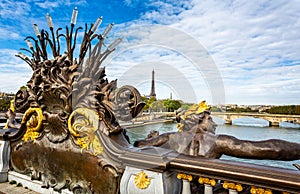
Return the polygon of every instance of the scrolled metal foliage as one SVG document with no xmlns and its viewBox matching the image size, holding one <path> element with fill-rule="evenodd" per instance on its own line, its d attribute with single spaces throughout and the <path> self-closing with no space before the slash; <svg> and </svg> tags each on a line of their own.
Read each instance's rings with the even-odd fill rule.
<svg viewBox="0 0 300 194">
<path fill-rule="evenodd" d="M 32 78 L 27 82 L 26 87 L 17 92 L 15 103 L 16 111 L 25 112 L 21 127 L 24 131 L 24 136 L 17 139 L 13 146 L 12 157 L 12 165 L 15 170 L 21 173 L 31 171 L 33 179 L 42 179 L 44 186 L 60 190 L 67 187 L 74 192 L 81 192 L 95 193 L 99 192 L 118 193 L 119 175 L 120 170 L 105 157 L 104 148 L 97 135 L 100 131 L 105 134 L 107 139 L 117 135 L 124 135 L 125 131 L 119 124 L 114 111 L 121 111 L 120 107 L 116 109 L 116 103 L 120 103 L 120 93 L 125 93 L 125 87 L 117 90 L 117 80 L 109 81 L 106 77 L 105 68 L 100 65 L 122 40 L 119 38 L 103 49 L 105 41 L 114 24 L 109 25 L 102 34 L 95 33 L 103 18 L 98 18 L 95 23 L 85 27 L 79 50 L 79 55 L 75 57 L 78 33 L 84 28 L 79 27 L 75 29 L 76 18 L 78 11 L 74 8 L 70 27 L 66 26 L 64 34 L 61 27 L 55 30 L 51 17 L 47 13 L 47 19 L 50 31 L 43 30 L 39 31 L 38 26 L 34 24 L 34 30 L 37 37 L 29 36 L 25 39 L 29 49 L 21 48 L 30 55 L 28 56 L 20 52 L 17 56 L 24 60 L 33 70 Z M 126 90 L 131 91 L 126 103 L 130 110 L 125 112 L 132 118 L 136 116 L 143 106 L 140 95 L 137 90 L 128 86 Z M 108 164 L 105 168 L 98 165 L 98 160 Z M 66 52 L 61 51 L 62 43 L 66 43 Z M 101 175 L 103 184 L 98 184 Z M 40 154 L 32 155 L 33 151 Z M 42 174 L 37 177 L 33 174 Z M 36 144 L 31 144 L 32 140 Z M 73 165 L 78 166 L 73 169 Z"/>
<path fill-rule="evenodd" d="M 28 91 L 26 91 L 28 90 L 24 88 L 22 89 L 21 89 L 16 93 L 14 102 L 14 106 L 17 110 L 17 111 L 21 112 L 25 112 L 29 107 L 30 106 L 28 101 L 29 95 Z"/>
<path fill-rule="evenodd" d="M 92 150 L 93 154 L 95 155 L 102 154 L 103 152 L 103 148 L 95 134 L 95 131 L 98 130 L 99 122 L 99 118 L 96 112 L 90 109 L 80 108 L 79 108 L 72 112 L 72 113 L 69 118 L 68 123 L 68 125 L 70 132 L 74 139 L 76 145 L 80 146 L 83 149 Z"/>
<path fill-rule="evenodd" d="M 43 117 L 42 110 L 39 108 L 29 108 L 25 113 L 22 119 L 22 124 L 25 124 L 27 129 L 27 130 L 22 139 L 22 140 L 26 141 L 30 140 L 34 141 L 40 136 L 40 132 L 42 127 L 42 123 Z"/>
<path fill-rule="evenodd" d="M 113 110 L 115 114 L 118 119 L 124 121 L 128 121 L 137 116 L 141 111 L 145 105 L 145 102 L 142 101 L 141 96 L 138 90 L 135 88 L 131 86 L 126 85 L 124 86 L 123 86 L 119 89 L 114 97 L 114 103 Z"/>
<path fill-rule="evenodd" d="M 20 52 L 17 56 L 29 64 L 33 71 L 33 75 L 27 84 L 27 91 L 22 90 L 17 93 L 17 99 L 15 105 L 18 110 L 23 110 L 29 107 L 40 107 L 43 111 L 45 118 L 43 122 L 45 130 L 50 141 L 55 142 L 60 142 L 66 139 L 68 134 L 67 121 L 70 114 L 75 110 L 79 108 L 88 108 L 97 111 L 102 118 L 108 120 L 108 124 L 113 123 L 114 127 L 118 125 L 111 108 L 114 91 L 117 87 L 116 80 L 109 82 L 105 77 L 105 68 L 99 68 L 102 62 L 114 50 L 116 45 L 120 43 L 121 39 L 117 39 L 103 51 L 104 40 L 113 25 L 111 25 L 104 31 L 103 35 L 95 33 L 103 18 L 98 18 L 95 24 L 85 25 L 84 35 L 80 45 L 78 58 L 74 58 L 74 54 L 76 47 L 76 42 L 79 31 L 83 29 L 82 27 L 75 28 L 77 13 L 72 19 L 70 28 L 66 25 L 66 34 L 61 33 L 62 28 L 58 28 L 55 34 L 52 19 L 48 13 L 47 17 L 50 33 L 43 29 L 39 31 L 38 26 L 34 24 L 34 30 L 37 37 L 29 36 L 25 38 L 29 49 L 21 48 L 30 54 L 32 59 Z M 67 48 L 66 54 L 61 54 L 61 41 L 64 37 Z M 52 50 L 53 59 L 49 59 L 50 55 L 47 51 Z M 115 131 L 114 128 L 109 131 Z M 96 42 L 93 47 L 94 40 Z"/>
</svg>

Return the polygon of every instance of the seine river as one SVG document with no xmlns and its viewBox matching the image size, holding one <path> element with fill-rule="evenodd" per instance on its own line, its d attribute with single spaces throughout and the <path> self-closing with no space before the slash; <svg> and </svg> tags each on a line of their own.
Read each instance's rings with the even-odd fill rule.
<svg viewBox="0 0 300 194">
<path fill-rule="evenodd" d="M 268 122 L 264 120 L 260 119 L 250 118 L 237 119 L 233 121 L 233 125 L 225 125 L 222 119 L 214 117 L 214 120 L 218 125 L 216 132 L 218 134 L 226 134 L 234 136 L 240 139 L 253 140 L 279 139 L 300 143 L 300 125 L 293 124 L 289 123 L 281 123 L 279 127 L 268 127 Z M 144 125 L 146 126 L 133 128 L 126 130 L 133 144 L 135 139 L 145 138 L 148 133 L 153 129 L 158 130 L 161 134 L 165 132 L 173 131 L 177 131 L 176 123 L 161 123 L 163 124 Z M 241 159 L 233 157 L 226 156 L 222 156 L 221 159 L 226 160 L 237 161 L 251 163 L 284 168 L 296 169 L 292 164 L 296 163 L 300 164 L 300 160 L 292 161 L 285 161 L 263 160 L 257 160 Z"/>
</svg>

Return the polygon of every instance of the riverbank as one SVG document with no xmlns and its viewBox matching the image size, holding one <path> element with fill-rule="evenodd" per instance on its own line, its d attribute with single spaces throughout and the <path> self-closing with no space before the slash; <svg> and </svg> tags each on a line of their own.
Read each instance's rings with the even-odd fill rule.
<svg viewBox="0 0 300 194">
<path fill-rule="evenodd" d="M 126 122 L 119 122 L 119 124 L 123 127 L 128 129 L 131 128 L 140 127 L 148 125 L 163 123 L 172 123 L 175 121 L 172 119 L 155 119 L 151 120 L 138 121 Z"/>
</svg>

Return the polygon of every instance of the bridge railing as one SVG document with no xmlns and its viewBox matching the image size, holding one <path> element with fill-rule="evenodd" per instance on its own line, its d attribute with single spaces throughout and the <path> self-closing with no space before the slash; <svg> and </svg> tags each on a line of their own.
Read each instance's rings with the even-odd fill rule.
<svg viewBox="0 0 300 194">
<path fill-rule="evenodd" d="M 210 159 L 199 157 L 186 156 L 169 150 L 153 147 L 146 147 L 141 149 L 135 148 L 124 149 L 110 141 L 106 141 L 104 145 L 112 158 L 117 158 L 124 165 L 138 169 L 141 172 L 155 172 L 171 174 L 176 174 L 177 178 L 182 181 L 182 194 L 199 193 L 208 194 L 226 192 L 224 190 L 228 189 L 230 194 L 237 193 L 248 193 L 255 194 L 262 193 L 269 194 L 274 193 L 286 194 L 299 193 L 300 189 L 300 171 L 296 170 L 273 167 L 217 159 Z M 99 138 L 105 141 L 102 134 L 99 133 Z M 134 188 L 136 185 L 126 185 L 126 187 Z M 131 173 L 136 175 L 138 173 Z"/>
<path fill-rule="evenodd" d="M 202 193 L 208 194 L 211 193 L 218 193 L 217 190 L 223 189 L 229 189 L 231 193 L 299 193 L 300 189 L 300 171 L 285 169 L 270 167 L 266 166 L 234 162 L 216 159 L 193 158 L 191 161 L 189 157 L 182 156 L 171 159 L 170 161 L 169 168 L 179 173 L 177 178 L 182 178 L 196 185 L 198 184 L 198 190 L 202 190 Z M 214 192 L 210 191 L 214 189 Z"/>
<path fill-rule="evenodd" d="M 215 159 L 209 159 L 198 157 L 187 156 L 175 153 L 176 152 L 158 148 L 149 148 L 139 149 L 131 147 L 127 148 L 121 146 L 105 138 L 103 134 L 98 133 L 98 137 L 104 142 L 106 152 L 112 160 L 122 164 L 122 165 L 135 168 L 144 171 L 175 174 L 177 179 L 182 181 L 182 194 L 197 193 L 211 194 L 224 192 L 227 189 L 230 194 L 239 193 L 248 193 L 255 194 L 262 193 L 269 194 L 274 193 L 286 194 L 299 193 L 300 189 L 300 171 L 259 165 Z M 165 191 L 164 193 L 169 193 Z"/>
</svg>

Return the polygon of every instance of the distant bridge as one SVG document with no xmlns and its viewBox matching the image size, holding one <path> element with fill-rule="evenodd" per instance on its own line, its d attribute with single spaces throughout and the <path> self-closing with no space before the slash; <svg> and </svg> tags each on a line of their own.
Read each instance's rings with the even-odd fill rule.
<svg viewBox="0 0 300 194">
<path fill-rule="evenodd" d="M 256 118 L 260 118 L 268 121 L 269 122 L 269 126 L 279 126 L 279 123 L 284 122 L 288 122 L 298 124 L 300 124 L 300 115 L 292 115 L 276 114 L 256 113 L 247 113 L 243 112 L 239 113 L 229 112 L 212 112 L 211 114 L 214 116 L 219 117 L 224 119 L 226 124 L 232 124 L 232 121 L 235 119 L 249 117 Z M 145 113 L 137 118 L 136 117 L 135 121 L 144 120 L 151 120 L 160 118 L 167 117 L 175 119 L 175 113 L 173 112 L 157 112 L 153 113 Z M 0 113 L 0 123 L 6 123 L 5 113 Z M 19 113 L 17 113 L 16 119 L 19 123 L 21 121 L 23 114 Z"/>
<path fill-rule="evenodd" d="M 235 119 L 247 117 L 260 118 L 268 121 L 269 122 L 269 126 L 279 126 L 279 123 L 282 122 L 288 122 L 293 123 L 300 124 L 300 115 L 290 115 L 276 114 L 258 113 L 247 113 L 243 112 L 241 113 L 223 112 L 212 112 L 212 115 L 223 118 L 224 119 L 226 124 L 232 124 L 232 121 Z"/>
</svg>

